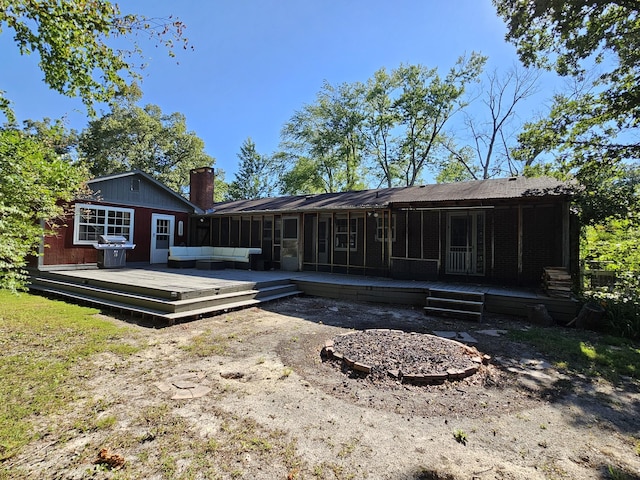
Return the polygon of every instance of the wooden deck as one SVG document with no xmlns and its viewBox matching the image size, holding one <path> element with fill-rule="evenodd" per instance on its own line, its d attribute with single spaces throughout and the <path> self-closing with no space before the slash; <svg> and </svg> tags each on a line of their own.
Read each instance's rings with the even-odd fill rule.
<svg viewBox="0 0 640 480">
<path fill-rule="evenodd" d="M 311 272 L 255 271 L 229 269 L 223 270 L 172 269 L 164 267 L 142 265 L 119 269 L 52 270 L 35 274 L 32 279 L 31 290 L 59 296 L 74 301 L 166 320 L 171 323 L 181 319 L 190 319 L 299 294 L 358 301 L 413 305 L 424 307 L 430 289 L 484 293 L 485 311 L 523 316 L 527 316 L 530 305 L 544 303 L 552 317 L 560 322 L 567 322 L 575 317 L 578 302 L 567 299 L 552 298 L 532 289 L 510 288 L 479 284 L 396 280 L 383 278 Z"/>
</svg>

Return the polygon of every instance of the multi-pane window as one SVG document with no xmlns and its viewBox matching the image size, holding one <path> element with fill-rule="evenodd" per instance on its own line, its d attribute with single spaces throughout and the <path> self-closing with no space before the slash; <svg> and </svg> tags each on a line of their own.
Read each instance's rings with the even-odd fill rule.
<svg viewBox="0 0 640 480">
<path fill-rule="evenodd" d="M 134 211 L 130 209 L 114 207 L 101 206 L 80 204 L 76 204 L 75 213 L 74 244 L 92 244 L 98 242 L 100 235 L 115 235 L 124 236 L 130 244 L 133 242 L 133 225 Z"/>
<path fill-rule="evenodd" d="M 336 215 L 334 221 L 334 239 L 335 237 L 334 250 L 338 251 L 350 249 L 351 250 L 355 250 L 357 246 L 357 218 L 348 219 L 346 215 Z"/>
<path fill-rule="evenodd" d="M 391 230 L 389 234 L 389 216 L 384 214 L 376 218 L 376 233 L 375 240 L 381 242 L 389 240 L 389 236 L 391 236 L 391 241 L 395 243 L 396 237 L 396 214 L 393 214 L 391 218 Z"/>
</svg>

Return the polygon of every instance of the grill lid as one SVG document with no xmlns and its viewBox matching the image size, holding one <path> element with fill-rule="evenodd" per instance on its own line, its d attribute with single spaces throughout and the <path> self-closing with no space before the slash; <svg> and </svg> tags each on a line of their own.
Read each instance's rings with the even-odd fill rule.
<svg viewBox="0 0 640 480">
<path fill-rule="evenodd" d="M 99 238 L 98 243 L 101 244 L 114 244 L 123 245 L 127 243 L 127 238 L 123 236 L 117 235 L 100 235 Z"/>
</svg>

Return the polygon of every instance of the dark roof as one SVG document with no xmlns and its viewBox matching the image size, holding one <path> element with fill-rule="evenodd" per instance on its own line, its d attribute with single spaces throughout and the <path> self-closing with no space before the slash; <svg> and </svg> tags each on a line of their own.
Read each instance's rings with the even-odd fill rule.
<svg viewBox="0 0 640 480">
<path fill-rule="evenodd" d="M 536 197 L 563 196 L 571 194 L 572 185 L 547 177 L 512 177 L 507 178 L 405 187 L 347 192 L 292 196 L 251 200 L 242 200 L 218 203 L 214 205 L 214 215 L 248 212 L 270 212 L 384 208 L 402 205 L 422 206 L 455 201 L 482 201 Z"/>
</svg>

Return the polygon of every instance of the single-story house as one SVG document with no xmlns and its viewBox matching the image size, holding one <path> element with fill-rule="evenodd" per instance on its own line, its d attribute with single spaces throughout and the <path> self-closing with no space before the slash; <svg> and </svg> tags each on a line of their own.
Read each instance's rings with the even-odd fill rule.
<svg viewBox="0 0 640 480">
<path fill-rule="evenodd" d="M 36 259 L 38 270 L 84 268 L 97 265 L 98 251 L 94 246 L 99 242 L 100 235 L 123 236 L 127 244 L 135 244 L 135 248 L 126 251 L 126 262 L 166 263 L 170 245 L 188 245 L 189 222 L 194 214 L 202 214 L 203 210 L 149 175 L 139 170 L 91 179 L 87 184 L 92 193 L 77 199 L 70 205 L 67 217 L 55 234 L 45 236 L 41 251 L 42 255 Z M 206 194 L 206 187 L 196 188 L 198 192 Z"/>
<path fill-rule="evenodd" d="M 420 280 L 464 281 L 539 286 L 544 266 L 563 267 L 576 274 L 578 266 L 578 224 L 570 209 L 572 186 L 551 178 L 530 178 L 520 177 L 336 193 L 291 196 L 213 203 L 214 170 L 205 166 L 191 171 L 190 201 L 145 173 L 137 171 L 96 178 L 87 183 L 93 194 L 74 202 L 65 226 L 54 236 L 46 237 L 37 267 L 41 270 L 95 266 L 98 252 L 94 246 L 102 234 L 122 236 L 136 248 L 127 251 L 127 262 L 166 264 L 171 246 L 198 246 L 260 248 L 262 252 L 253 268 L 343 273 Z"/>
<path fill-rule="evenodd" d="M 572 186 L 548 177 L 531 178 L 512 177 L 507 178 L 432 185 L 233 201 L 214 204 L 203 213 L 192 216 L 189 244 L 228 247 L 258 247 L 262 249 L 261 268 L 294 271 L 313 271 L 382 276 L 401 279 L 465 281 L 539 286 L 544 266 L 565 267 L 575 274 L 578 263 L 578 227 L 575 215 L 570 212 Z"/>
</svg>

